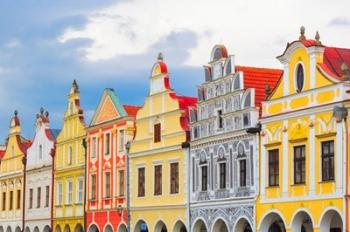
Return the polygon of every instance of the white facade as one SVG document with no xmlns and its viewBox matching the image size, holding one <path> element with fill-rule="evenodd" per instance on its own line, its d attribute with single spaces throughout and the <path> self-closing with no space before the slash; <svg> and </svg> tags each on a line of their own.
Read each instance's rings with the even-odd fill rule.
<svg viewBox="0 0 350 232">
<path fill-rule="evenodd" d="M 25 232 L 49 232 L 51 227 L 51 218 L 52 178 L 52 162 L 51 151 L 54 147 L 54 143 L 57 132 L 58 131 L 49 129 L 48 113 L 41 110 L 40 114 L 37 116 L 36 129 L 36 133 L 31 146 L 27 152 L 26 181 L 25 195 L 26 199 L 25 204 Z"/>
</svg>

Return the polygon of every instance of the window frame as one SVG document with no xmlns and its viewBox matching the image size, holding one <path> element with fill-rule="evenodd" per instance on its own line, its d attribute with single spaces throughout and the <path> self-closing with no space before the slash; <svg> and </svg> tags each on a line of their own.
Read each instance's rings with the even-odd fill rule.
<svg viewBox="0 0 350 232">
<path fill-rule="evenodd" d="M 247 159 L 245 158 L 239 160 L 239 187 L 247 187 Z M 243 177 L 244 175 L 244 179 Z M 243 167 L 245 168 L 242 168 Z"/>
<path fill-rule="evenodd" d="M 302 145 L 298 145 L 293 147 L 293 163 L 294 183 L 296 185 L 302 184 L 306 184 L 306 145 L 304 144 Z M 297 166 L 300 166 L 300 180 L 297 180 Z M 296 153 L 300 148 L 301 150 L 300 157 L 296 157 Z M 304 166 L 304 171 L 303 169 Z"/>
<path fill-rule="evenodd" d="M 37 187 L 37 203 L 36 208 L 40 208 L 41 206 L 41 187 Z"/>
<path fill-rule="evenodd" d="M 126 170 L 122 169 L 118 171 L 119 179 L 119 195 L 120 197 L 124 197 L 125 195 L 125 171 Z"/>
<path fill-rule="evenodd" d="M 154 143 L 158 143 L 161 142 L 161 123 L 159 122 L 157 123 L 156 123 L 152 126 L 154 127 L 153 129 L 154 131 L 153 130 L 154 134 Z"/>
<path fill-rule="evenodd" d="M 137 196 L 140 197 L 144 197 L 145 195 L 145 190 L 146 192 L 145 185 L 145 167 L 139 167 L 138 170 L 138 187 Z M 142 176 L 141 174 L 142 172 Z"/>
<path fill-rule="evenodd" d="M 218 167 L 219 173 L 219 189 L 222 190 L 226 189 L 227 187 L 226 180 L 227 182 L 227 163 L 225 162 L 220 162 L 219 164 L 218 162 L 219 169 Z"/>
<path fill-rule="evenodd" d="M 298 62 L 295 67 L 294 73 L 295 87 L 297 93 L 301 93 L 304 88 L 305 84 L 305 70 L 304 66 L 302 62 Z M 300 88 L 299 84 L 299 68 L 302 68 L 300 69 L 302 72 L 302 85 L 300 89 L 299 86 Z"/>
<path fill-rule="evenodd" d="M 97 180 L 95 172 L 94 174 L 91 174 L 90 177 L 90 187 L 91 185 L 90 189 L 91 187 L 90 200 L 92 200 L 93 201 L 97 199 Z"/>
<path fill-rule="evenodd" d="M 279 149 L 270 149 L 272 150 L 268 150 L 268 186 L 271 187 L 278 187 L 279 185 Z M 274 159 L 272 161 L 271 159 L 272 155 L 275 155 Z M 273 184 L 272 182 L 271 180 L 273 180 Z M 273 174 L 272 172 L 273 169 Z"/>
<path fill-rule="evenodd" d="M 179 192 L 179 162 L 174 162 L 170 163 L 170 194 L 178 194 Z"/>
<path fill-rule="evenodd" d="M 321 144 L 321 162 L 322 172 L 321 179 L 322 177 L 322 182 L 330 181 L 334 181 L 335 179 L 335 155 L 334 144 L 334 140 L 329 140 L 325 141 L 322 141 Z M 324 146 L 327 145 L 328 145 L 328 154 L 325 154 L 324 150 L 325 150 Z M 328 160 L 328 167 L 325 167 L 325 161 Z M 328 169 L 328 176 L 325 176 L 325 170 Z M 330 163 L 331 160 L 331 165 Z M 331 148 L 332 145 L 332 149 Z"/>
<path fill-rule="evenodd" d="M 154 194 L 155 196 L 159 196 L 162 195 L 162 183 L 163 185 L 162 180 L 163 175 L 162 174 L 163 170 L 162 164 L 156 164 L 158 165 L 154 165 Z"/>
<path fill-rule="evenodd" d="M 203 165 L 199 168 L 201 168 L 201 191 L 204 192 L 208 191 L 208 165 Z M 205 168 L 205 172 L 203 171 Z M 206 173 L 205 174 L 205 175 L 202 174 Z"/>
<path fill-rule="evenodd" d="M 111 173 L 110 171 L 106 171 L 104 174 L 104 197 L 107 199 L 111 198 Z"/>
</svg>

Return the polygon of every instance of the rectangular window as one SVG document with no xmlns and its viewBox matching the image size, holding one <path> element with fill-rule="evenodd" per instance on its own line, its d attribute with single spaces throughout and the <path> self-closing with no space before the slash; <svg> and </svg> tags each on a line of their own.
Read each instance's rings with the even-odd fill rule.
<svg viewBox="0 0 350 232">
<path fill-rule="evenodd" d="M 119 152 L 122 152 L 124 149 L 124 130 L 120 130 L 119 133 Z"/>
<path fill-rule="evenodd" d="M 5 211 L 6 209 L 6 192 L 3 192 L 2 195 L 2 210 Z"/>
<path fill-rule="evenodd" d="M 218 120 L 218 128 L 221 129 L 223 128 L 223 121 L 222 110 L 218 110 L 217 112 Z"/>
<path fill-rule="evenodd" d="M 29 192 L 29 209 L 33 208 L 33 189 L 30 189 Z"/>
<path fill-rule="evenodd" d="M 138 171 L 138 196 L 141 197 L 145 196 L 145 168 L 143 167 L 144 168 L 139 168 Z"/>
<path fill-rule="evenodd" d="M 40 208 L 41 202 L 41 187 L 38 187 L 37 190 L 37 208 Z"/>
<path fill-rule="evenodd" d="M 110 172 L 106 172 L 105 175 L 105 196 L 106 198 L 110 198 Z"/>
<path fill-rule="evenodd" d="M 48 186 L 46 186 L 45 202 L 45 207 L 49 207 L 50 195 L 50 187 Z"/>
<path fill-rule="evenodd" d="M 16 209 L 20 209 L 21 201 L 21 190 L 17 190 L 17 198 L 16 205 Z"/>
<path fill-rule="evenodd" d="M 322 181 L 333 181 L 334 179 L 334 142 L 333 140 L 331 141 L 326 141 L 321 143 L 322 149 Z"/>
<path fill-rule="evenodd" d="M 72 181 L 68 181 L 67 186 L 67 195 L 68 193 L 67 200 L 67 204 L 71 204 L 72 202 L 73 191 L 72 187 L 73 189 L 73 185 Z"/>
<path fill-rule="evenodd" d="M 202 174 L 201 183 L 202 191 L 207 191 L 208 178 L 207 167 L 208 166 L 202 166 L 201 169 Z"/>
<path fill-rule="evenodd" d="M 72 164 L 73 154 L 72 155 L 73 151 L 73 149 L 70 145 L 68 149 L 68 154 L 67 161 L 68 165 L 71 165 Z"/>
<path fill-rule="evenodd" d="M 9 210 L 13 210 L 13 191 L 10 191 L 10 203 Z"/>
<path fill-rule="evenodd" d="M 226 187 L 226 163 L 221 163 L 219 164 L 220 178 L 220 189 L 225 189 Z"/>
<path fill-rule="evenodd" d="M 247 172 L 246 167 L 246 160 L 244 159 L 239 161 L 240 167 L 240 185 L 241 187 L 245 187 L 246 185 L 246 176 Z"/>
<path fill-rule="evenodd" d="M 278 186 L 279 184 L 279 150 L 277 149 L 273 149 L 275 150 L 269 150 L 268 153 L 268 162 L 269 182 L 269 186 Z"/>
<path fill-rule="evenodd" d="M 94 137 L 92 139 L 92 145 L 91 145 L 92 147 L 91 158 L 95 158 L 96 157 L 97 149 L 97 139 L 98 138 Z"/>
<path fill-rule="evenodd" d="M 158 165 L 154 167 L 154 181 L 155 179 L 154 188 L 154 195 L 161 195 L 162 193 L 162 165 Z"/>
<path fill-rule="evenodd" d="M 155 124 L 154 125 L 154 143 L 156 143 L 161 141 L 161 124 L 159 123 Z"/>
<path fill-rule="evenodd" d="M 105 155 L 109 155 L 110 153 L 110 148 L 111 146 L 110 141 L 111 143 L 110 137 L 110 133 L 106 133 L 105 136 Z"/>
<path fill-rule="evenodd" d="M 119 173 L 119 196 L 124 196 L 125 183 L 124 182 L 125 177 L 124 176 L 124 170 L 120 170 Z"/>
<path fill-rule="evenodd" d="M 83 181 L 84 180 L 80 179 L 79 178 L 78 183 L 77 190 L 78 188 L 77 197 L 77 203 L 82 203 L 83 199 Z"/>
<path fill-rule="evenodd" d="M 170 166 L 171 172 L 170 181 L 171 179 L 170 193 L 173 194 L 179 193 L 179 167 L 178 163 L 171 163 Z"/>
<path fill-rule="evenodd" d="M 305 182 L 305 145 L 300 145 L 302 146 L 295 146 L 294 149 L 294 184 L 304 184 Z"/>
<path fill-rule="evenodd" d="M 96 199 L 96 174 L 92 174 L 91 177 L 91 199 L 94 200 Z"/>
<path fill-rule="evenodd" d="M 57 201 L 57 205 L 61 205 L 63 201 L 63 188 L 62 183 L 58 183 L 57 186 L 57 194 L 58 196 Z"/>
</svg>

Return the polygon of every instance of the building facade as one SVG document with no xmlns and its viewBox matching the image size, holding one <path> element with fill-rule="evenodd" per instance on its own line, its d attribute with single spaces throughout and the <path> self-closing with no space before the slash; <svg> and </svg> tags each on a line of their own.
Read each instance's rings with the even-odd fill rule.
<svg viewBox="0 0 350 232">
<path fill-rule="evenodd" d="M 347 132 L 348 128 L 347 103 L 349 99 L 349 81 L 350 49 L 328 47 L 322 44 L 318 33 L 316 33 L 315 40 L 305 38 L 305 30 L 302 26 L 299 39 L 288 44 L 283 54 L 277 57 L 284 67 L 283 77 L 267 101 L 263 102 L 261 142 L 260 177 L 260 195 L 257 201 L 257 230 L 262 232 L 273 231 L 312 231 L 331 232 L 345 231 L 345 222 L 349 220 L 345 206 L 346 187 L 348 183 L 345 165 L 349 157 Z"/>
<path fill-rule="evenodd" d="M 188 144 L 189 138 L 188 115 L 189 107 L 195 107 L 196 103 L 196 98 L 184 97 L 177 96 L 174 91 L 170 88 L 168 71 L 161 54 L 160 54 L 157 61 L 153 66 L 150 79 L 150 92 L 146 99 L 143 107 L 138 111 L 136 119 L 136 134 L 130 148 L 130 221 L 131 231 L 154 231 L 158 232 L 173 231 L 188 231 L 189 222 L 188 207 L 188 190 L 189 184 L 188 179 L 189 151 Z"/>
<path fill-rule="evenodd" d="M 31 143 L 31 142 L 21 136 L 21 130 L 20 121 L 16 110 L 15 113 L 11 120 L 8 137 L 6 141 L 6 147 L 1 159 L 0 168 L 0 190 L 1 194 L 0 199 L 0 232 L 23 232 L 24 220 L 23 202 L 25 177 L 24 173 L 26 160 L 27 150 Z"/>
<path fill-rule="evenodd" d="M 101 231 L 102 232 L 127 232 L 127 227 L 128 213 L 126 207 L 127 194 L 126 189 L 126 143 L 134 138 L 134 125 L 136 113 L 139 107 L 126 105 L 122 105 L 119 100 L 113 89 L 105 89 L 87 132 L 88 151 L 87 162 L 87 213 L 86 217 L 88 231 L 93 232 Z"/>
<path fill-rule="evenodd" d="M 82 143 L 86 136 L 86 131 L 84 121 L 83 111 L 80 106 L 80 95 L 79 88 L 76 82 L 74 81 L 70 90 L 67 109 L 64 115 L 63 126 L 57 137 L 57 141 L 54 162 L 54 189 L 53 193 L 54 197 L 53 222 L 53 227 L 56 232 L 68 232 L 72 231 L 76 232 L 80 232 L 84 230 L 84 196 L 85 192 L 84 188 L 85 180 L 85 151 Z"/>
<path fill-rule="evenodd" d="M 235 66 L 233 55 L 229 55 L 224 45 L 217 45 L 212 49 L 210 61 L 204 68 L 205 72 L 205 82 L 198 86 L 198 108 L 190 110 L 191 132 L 190 199 L 191 225 L 192 231 L 197 232 L 211 231 L 220 232 L 236 231 L 241 232 L 255 231 L 255 199 L 258 193 L 258 172 L 259 127 L 258 123 L 261 101 L 266 98 L 265 84 L 273 89 L 282 74 L 282 70 Z"/>
<path fill-rule="evenodd" d="M 27 151 L 26 175 L 25 202 L 25 232 L 51 232 L 52 206 L 52 158 L 55 140 L 59 130 L 49 129 L 49 118 L 48 112 L 41 108 L 39 114 L 37 114 L 35 126 L 35 135 L 32 144 Z"/>
</svg>

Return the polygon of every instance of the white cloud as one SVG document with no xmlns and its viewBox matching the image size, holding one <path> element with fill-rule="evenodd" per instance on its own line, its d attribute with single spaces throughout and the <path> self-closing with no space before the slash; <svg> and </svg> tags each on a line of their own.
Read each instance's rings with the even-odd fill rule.
<svg viewBox="0 0 350 232">
<path fill-rule="evenodd" d="M 5 44 L 5 47 L 10 48 L 16 48 L 21 46 L 22 45 L 20 41 L 17 39 L 13 39 L 9 41 Z"/>
<path fill-rule="evenodd" d="M 334 4 L 326 0 L 319 0 L 316 5 L 314 1 L 292 0 L 281 1 L 271 0 L 249 0 L 245 1 L 233 0 L 202 1 L 196 0 L 155 0 L 151 2 L 147 0 L 134 0 L 132 1 L 123 1 L 109 7 L 91 12 L 87 17 L 87 23 L 83 29 L 67 28 L 59 38 L 62 43 L 75 39 L 88 39 L 93 42 L 86 47 L 81 48 L 86 59 L 90 61 L 99 61 L 127 55 L 141 55 L 147 53 L 158 41 L 174 32 L 181 31 L 191 31 L 197 35 L 198 40 L 195 46 L 189 49 L 189 56 L 183 61 L 182 65 L 198 66 L 208 62 L 211 48 L 218 43 L 222 43 L 226 45 L 230 53 L 236 54 L 237 60 L 241 64 L 271 66 L 276 66 L 277 62 L 274 57 L 282 53 L 286 43 L 298 38 L 298 30 L 301 25 L 306 25 L 306 34 L 313 38 L 316 30 L 320 30 L 322 41 L 326 44 L 331 44 L 344 47 L 350 47 L 350 38 L 349 27 L 329 28 L 329 23 L 336 18 L 348 14 L 347 10 L 350 6 L 350 0 L 341 0 Z"/>
</svg>

